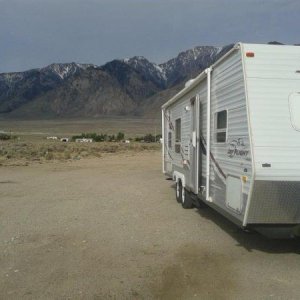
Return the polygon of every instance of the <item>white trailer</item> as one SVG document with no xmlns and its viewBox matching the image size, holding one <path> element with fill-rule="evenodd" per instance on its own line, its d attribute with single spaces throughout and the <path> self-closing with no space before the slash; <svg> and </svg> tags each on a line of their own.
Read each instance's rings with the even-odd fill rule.
<svg viewBox="0 0 300 300">
<path fill-rule="evenodd" d="M 189 208 L 198 203 L 204 202 L 243 228 L 252 228 L 267 235 L 284 236 L 294 236 L 299 234 L 300 214 L 300 46 L 246 44 L 238 43 L 227 53 L 193 80 L 187 82 L 186 87 L 162 106 L 163 160 L 163 172 L 176 182 L 176 197 L 184 208 Z"/>
</svg>

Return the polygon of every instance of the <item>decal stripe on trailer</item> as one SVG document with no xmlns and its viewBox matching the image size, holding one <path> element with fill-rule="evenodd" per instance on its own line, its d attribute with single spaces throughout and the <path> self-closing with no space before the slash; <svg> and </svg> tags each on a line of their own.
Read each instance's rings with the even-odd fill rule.
<svg viewBox="0 0 300 300">
<path fill-rule="evenodd" d="M 220 173 L 224 178 L 225 179 L 227 178 L 226 174 L 224 172 L 217 161 L 216 160 L 213 154 L 212 153 L 211 151 L 210 153 L 210 157 L 213 162 Z M 206 141 L 205 139 L 201 134 L 200 139 L 201 149 L 204 150 L 203 153 L 206 157 L 207 154 L 206 147 Z"/>
</svg>

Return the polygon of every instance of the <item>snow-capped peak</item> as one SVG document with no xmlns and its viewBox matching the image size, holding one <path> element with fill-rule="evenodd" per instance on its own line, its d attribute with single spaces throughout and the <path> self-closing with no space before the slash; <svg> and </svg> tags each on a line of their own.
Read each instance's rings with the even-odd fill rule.
<svg viewBox="0 0 300 300">
<path fill-rule="evenodd" d="M 94 65 L 90 64 L 69 63 L 68 63 L 54 63 L 44 68 L 40 69 L 41 72 L 49 72 L 53 73 L 58 76 L 61 80 L 63 80 L 77 73 L 78 71 L 87 69 L 89 67 L 95 67 Z"/>
<path fill-rule="evenodd" d="M 158 65 L 147 60 L 145 57 L 141 56 L 135 56 L 131 58 L 127 58 L 123 59 L 123 62 L 129 65 L 138 71 L 148 72 L 147 73 L 152 76 L 150 77 L 155 77 L 160 81 L 166 81 L 166 75 L 164 70 Z"/>
</svg>

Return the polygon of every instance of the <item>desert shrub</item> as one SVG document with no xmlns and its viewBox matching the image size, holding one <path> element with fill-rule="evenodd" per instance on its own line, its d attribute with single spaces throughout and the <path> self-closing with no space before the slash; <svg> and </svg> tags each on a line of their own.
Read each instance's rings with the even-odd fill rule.
<svg viewBox="0 0 300 300">
<path fill-rule="evenodd" d="M 31 158 L 32 157 L 36 157 L 38 153 L 39 152 L 35 150 L 31 150 L 30 153 Z"/>
<path fill-rule="evenodd" d="M 64 154 L 64 158 L 67 159 L 71 159 L 71 155 L 70 152 L 65 152 Z"/>
<path fill-rule="evenodd" d="M 88 151 L 81 151 L 80 154 L 81 155 L 79 156 L 86 157 L 90 154 L 89 153 Z"/>
<path fill-rule="evenodd" d="M 52 152 L 47 152 L 45 156 L 46 161 L 47 160 L 51 160 L 54 159 L 54 156 Z"/>
</svg>

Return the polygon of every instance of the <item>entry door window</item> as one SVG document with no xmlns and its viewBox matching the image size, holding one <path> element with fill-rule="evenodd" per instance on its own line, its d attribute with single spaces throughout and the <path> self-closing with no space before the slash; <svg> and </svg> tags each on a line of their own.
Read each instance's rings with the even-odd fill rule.
<svg viewBox="0 0 300 300">
<path fill-rule="evenodd" d="M 175 124 L 175 151 L 176 153 L 180 153 L 181 145 L 181 119 L 179 118 L 180 119 L 176 119 Z"/>
<path fill-rule="evenodd" d="M 225 143 L 227 139 L 227 110 L 224 110 L 216 113 L 215 129 L 216 139 L 215 139 L 217 143 Z"/>
</svg>

